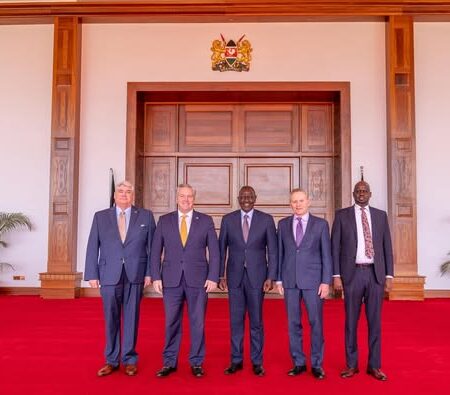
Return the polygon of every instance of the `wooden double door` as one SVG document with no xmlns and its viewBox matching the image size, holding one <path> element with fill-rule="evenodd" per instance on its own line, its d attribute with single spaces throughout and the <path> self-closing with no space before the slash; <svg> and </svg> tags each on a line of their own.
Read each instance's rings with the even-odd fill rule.
<svg viewBox="0 0 450 395">
<path fill-rule="evenodd" d="M 308 190 L 312 203 L 311 212 L 332 222 L 336 204 L 335 185 L 340 183 L 337 167 L 337 140 L 334 125 L 334 102 L 292 102 L 288 103 L 145 103 L 142 110 L 141 135 L 142 150 L 139 155 L 140 172 L 142 181 L 141 197 L 144 207 L 153 209 L 156 217 L 176 209 L 175 197 L 176 187 L 178 183 L 189 183 L 197 190 L 195 209 L 211 215 L 218 230 L 223 215 L 238 208 L 237 196 L 241 185 L 251 185 L 257 192 L 256 207 L 273 215 L 276 221 L 290 213 L 289 194 L 292 189 L 298 187 Z"/>
</svg>

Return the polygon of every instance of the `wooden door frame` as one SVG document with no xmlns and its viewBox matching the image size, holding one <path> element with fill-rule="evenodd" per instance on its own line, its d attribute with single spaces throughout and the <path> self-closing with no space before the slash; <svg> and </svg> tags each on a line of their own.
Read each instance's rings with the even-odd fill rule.
<svg viewBox="0 0 450 395">
<path fill-rule="evenodd" d="M 139 137 L 137 131 L 142 125 L 143 120 L 140 115 L 143 111 L 139 112 L 139 106 L 144 102 L 198 102 L 202 97 L 215 98 L 223 102 L 236 100 L 239 95 L 247 98 L 251 101 L 267 102 L 268 93 L 275 99 L 269 102 L 298 101 L 333 101 L 337 112 L 335 119 L 340 123 L 334 125 L 335 129 L 339 131 L 340 142 L 335 156 L 340 157 L 340 166 L 337 170 L 341 178 L 341 187 L 338 195 L 335 200 L 340 203 L 341 208 L 352 205 L 351 165 L 350 90 L 350 82 L 207 82 L 129 82 L 127 89 L 127 125 L 126 148 L 126 178 L 136 186 L 136 197 L 142 196 L 142 168 L 138 165 L 139 161 L 137 138 Z"/>
</svg>

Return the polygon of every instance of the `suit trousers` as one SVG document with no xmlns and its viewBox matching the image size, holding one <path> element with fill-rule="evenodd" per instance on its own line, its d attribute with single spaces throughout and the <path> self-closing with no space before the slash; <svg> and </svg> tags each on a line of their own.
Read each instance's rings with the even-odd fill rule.
<svg viewBox="0 0 450 395">
<path fill-rule="evenodd" d="M 368 344 L 369 348 L 368 367 L 376 369 L 381 367 L 381 310 L 384 293 L 384 284 L 379 284 L 376 279 L 374 269 L 374 264 L 366 267 L 358 267 L 350 283 L 344 285 L 345 321 L 345 338 L 346 360 L 347 366 L 353 368 L 358 367 L 357 332 L 357 328 L 362 304 L 365 303 L 365 312 L 368 325 Z"/>
<path fill-rule="evenodd" d="M 135 350 L 137 339 L 140 309 L 140 304 L 143 292 L 143 283 L 134 284 L 130 283 L 123 267 L 119 284 L 101 286 L 100 291 L 102 297 L 105 320 L 106 338 L 105 358 L 107 363 L 115 366 L 119 366 L 119 358 L 121 352 L 121 359 L 123 364 L 137 364 L 138 355 Z M 123 333 L 122 348 L 120 345 L 122 308 L 123 310 Z"/>
<path fill-rule="evenodd" d="M 186 284 L 185 278 L 183 273 L 180 283 L 177 287 L 164 287 L 163 292 L 163 298 L 165 313 L 165 344 L 163 352 L 163 360 L 164 366 L 172 367 L 176 367 L 178 363 L 178 356 L 181 343 L 183 311 L 185 300 L 187 305 L 189 321 L 190 338 L 191 342 L 190 346 L 189 359 L 191 366 L 198 366 L 202 364 L 205 356 L 205 339 L 204 324 L 207 302 L 207 294 L 204 288 L 190 287 Z"/>
<path fill-rule="evenodd" d="M 243 347 L 245 320 L 245 316 L 248 311 L 250 330 L 250 355 L 252 363 L 256 365 L 262 364 L 263 356 L 264 335 L 262 311 L 264 294 L 262 288 L 252 288 L 248 276 L 247 269 L 244 269 L 243 279 L 239 287 L 235 288 L 229 288 L 230 329 L 231 333 L 231 361 L 234 363 L 240 363 L 243 359 Z"/>
<path fill-rule="evenodd" d="M 285 288 L 285 302 L 287 310 L 288 320 L 289 336 L 290 354 L 295 366 L 301 366 L 306 365 L 306 358 L 303 349 L 303 335 L 301 301 L 304 301 L 308 315 L 309 324 L 311 329 L 311 366 L 314 368 L 322 367 L 324 350 L 323 321 L 323 301 L 317 293 L 318 289 L 300 289 L 296 287 L 294 288 Z"/>
</svg>

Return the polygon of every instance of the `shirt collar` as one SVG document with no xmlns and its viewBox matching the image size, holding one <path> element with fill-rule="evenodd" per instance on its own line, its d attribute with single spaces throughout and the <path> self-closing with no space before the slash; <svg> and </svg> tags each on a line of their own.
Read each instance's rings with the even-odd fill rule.
<svg viewBox="0 0 450 395">
<path fill-rule="evenodd" d="M 179 210 L 178 211 L 178 218 L 181 218 L 183 215 L 187 217 L 185 218 L 191 218 L 193 214 L 193 210 L 192 210 L 185 214 L 183 213 Z"/>
<path fill-rule="evenodd" d="M 252 218 L 254 213 L 254 209 L 253 209 L 248 212 L 246 212 L 241 209 L 240 211 L 241 213 L 241 219 L 243 219 L 245 215 L 247 215 L 249 220 L 251 221 Z"/>
<path fill-rule="evenodd" d="M 115 206 L 116 208 L 116 215 L 118 216 L 122 212 L 122 209 L 117 206 Z M 124 210 L 123 211 L 127 216 L 131 211 L 131 206 L 126 209 Z"/>
<path fill-rule="evenodd" d="M 309 214 L 310 215 L 308 211 L 307 213 L 302 216 L 301 217 L 302 221 L 307 222 L 308 222 L 309 218 Z M 294 219 L 296 219 L 298 217 L 295 213 L 294 215 Z"/>
</svg>

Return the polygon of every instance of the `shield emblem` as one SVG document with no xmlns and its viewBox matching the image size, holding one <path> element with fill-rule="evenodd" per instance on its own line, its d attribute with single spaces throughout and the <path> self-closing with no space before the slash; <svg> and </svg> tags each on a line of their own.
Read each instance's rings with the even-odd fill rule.
<svg viewBox="0 0 450 395">
<path fill-rule="evenodd" d="M 232 40 L 229 40 L 226 45 L 225 52 L 225 59 L 227 63 L 231 66 L 236 62 L 237 56 L 237 47 L 236 43 Z"/>
</svg>

